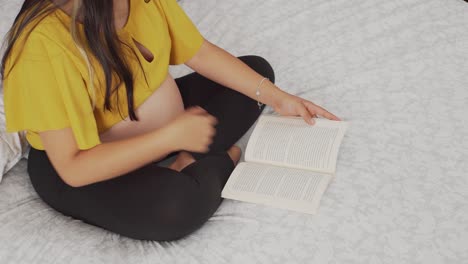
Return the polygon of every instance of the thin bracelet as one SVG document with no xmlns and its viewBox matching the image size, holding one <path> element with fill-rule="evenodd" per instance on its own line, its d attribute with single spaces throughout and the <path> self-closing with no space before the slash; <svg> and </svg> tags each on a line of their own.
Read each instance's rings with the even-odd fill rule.
<svg viewBox="0 0 468 264">
<path fill-rule="evenodd" d="M 258 86 L 257 85 L 256 94 L 258 98 L 260 96 L 260 92 L 259 89 L 263 82 L 267 79 L 269 78 L 264 77 L 260 82 Z M 258 105 L 260 110 L 261 110 L 261 106 L 264 104 L 260 102 L 259 101 L 257 98 L 257 105 Z"/>
</svg>

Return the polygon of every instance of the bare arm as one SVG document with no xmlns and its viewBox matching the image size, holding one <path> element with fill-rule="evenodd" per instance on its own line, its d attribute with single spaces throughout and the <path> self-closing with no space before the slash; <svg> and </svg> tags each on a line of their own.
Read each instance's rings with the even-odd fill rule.
<svg viewBox="0 0 468 264">
<path fill-rule="evenodd" d="M 213 44 L 205 39 L 200 49 L 190 60 L 185 63 L 189 67 L 209 79 L 242 93 L 251 98 L 272 107 L 274 111 L 284 116 L 302 116 L 307 123 L 313 125 L 314 121 L 312 117 L 319 115 L 332 120 L 342 120 L 325 109 L 315 104 L 306 98 L 302 98 L 298 96 L 285 92 L 270 81 L 265 81 L 260 88 L 261 93 L 258 98 L 255 94 L 257 86 L 263 77 L 239 59 L 221 48 Z"/>
<path fill-rule="evenodd" d="M 92 148 L 84 150 L 78 148 L 74 135 L 70 127 L 56 130 L 48 130 L 39 133 L 47 155 L 55 169 L 64 182 L 73 187 L 79 187 L 111 179 L 135 170 L 155 160 L 160 160 L 172 152 L 180 150 L 185 150 L 205 153 L 209 150 L 209 146 L 215 133 L 215 126 L 217 119 L 209 114 L 206 110 L 198 106 L 194 106 L 189 108 L 165 125 L 149 132 L 132 137 L 99 144 Z"/>
<path fill-rule="evenodd" d="M 79 150 L 70 127 L 58 130 L 50 130 L 39 133 L 46 152 L 54 167 L 62 179 L 69 185 L 73 187 L 79 187 L 117 177 L 147 164 L 153 161 L 164 157 L 168 154 L 176 149 L 169 138 L 169 134 L 164 127 L 133 137 L 124 139 L 100 144 L 90 149 L 84 150 Z"/>
<path fill-rule="evenodd" d="M 260 99 L 255 94 L 257 85 L 263 77 L 243 62 L 223 49 L 217 46 L 205 39 L 200 49 L 189 61 L 185 63 L 189 67 L 204 76 L 214 81 L 244 94 L 267 105 L 274 107 L 279 103 L 279 99 L 286 93 L 273 84 L 272 82 L 266 81 L 262 84 Z"/>
</svg>

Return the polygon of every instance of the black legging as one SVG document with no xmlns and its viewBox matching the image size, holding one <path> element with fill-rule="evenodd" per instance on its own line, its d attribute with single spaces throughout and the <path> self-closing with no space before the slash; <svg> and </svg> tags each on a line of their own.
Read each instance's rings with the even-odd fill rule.
<svg viewBox="0 0 468 264">
<path fill-rule="evenodd" d="M 221 191 L 234 168 L 233 163 L 226 151 L 244 135 L 257 119 L 265 107 L 259 109 L 256 101 L 234 90 L 220 85 L 194 72 L 175 80 L 182 95 L 185 108 L 192 105 L 199 105 L 217 118 L 216 132 L 208 153 L 191 153 L 196 160 L 179 172 L 157 164 L 162 161 L 150 163 L 133 171 L 112 179 L 80 187 L 72 187 L 64 183 L 51 164 L 45 151 L 35 149 L 31 147 L 28 160 L 28 171 L 32 185 L 42 200 L 57 211 L 82 221 L 133 239 L 165 241 L 179 239 L 197 230 L 212 216 L 222 202 Z M 274 73 L 269 63 L 263 58 L 256 56 L 243 56 L 239 58 L 257 72 L 274 82 Z M 165 159 L 178 153 L 174 152 Z"/>
</svg>

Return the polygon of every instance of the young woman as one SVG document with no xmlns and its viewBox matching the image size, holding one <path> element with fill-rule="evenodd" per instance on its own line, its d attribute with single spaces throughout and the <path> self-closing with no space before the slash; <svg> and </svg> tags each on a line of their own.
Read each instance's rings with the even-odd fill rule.
<svg viewBox="0 0 468 264">
<path fill-rule="evenodd" d="M 179 239 L 200 228 L 216 211 L 222 200 L 220 193 L 240 157 L 240 149 L 234 145 L 254 123 L 267 104 L 282 116 L 302 116 L 308 124 L 313 125 L 313 117 L 321 116 L 335 121 L 339 118 L 310 101 L 285 92 L 274 85 L 274 73 L 268 62 L 259 56 L 236 57 L 204 39 L 197 29 L 175 0 L 26 0 L 10 31 L 2 64 L 7 132 L 26 130 L 26 137 L 31 146 L 28 162 L 28 172 L 34 189 L 45 203 L 64 214 L 119 234 L 136 239 L 165 241 Z M 174 80 L 168 72 L 168 65 L 184 63 L 195 72 Z M 168 167 L 160 166 L 158 162 L 176 154 L 176 160 Z"/>
</svg>

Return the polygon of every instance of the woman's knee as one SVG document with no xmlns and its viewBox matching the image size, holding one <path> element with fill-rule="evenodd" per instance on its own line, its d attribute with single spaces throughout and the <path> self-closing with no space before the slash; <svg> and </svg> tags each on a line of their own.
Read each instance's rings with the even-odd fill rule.
<svg viewBox="0 0 468 264">
<path fill-rule="evenodd" d="M 166 241 L 178 240 L 192 233 L 198 229 L 209 219 L 220 204 L 221 199 L 216 186 L 207 186 L 208 182 L 187 182 L 183 177 L 194 177 L 189 175 L 180 175 L 184 173 L 175 173 L 171 184 L 166 182 L 165 187 L 170 191 L 158 192 L 157 188 L 154 190 L 153 201 L 141 201 L 147 205 L 140 208 L 146 212 L 139 214 L 146 216 L 138 219 L 133 219 L 133 223 L 128 223 L 127 227 L 129 228 L 124 235 L 141 240 Z"/>
<path fill-rule="evenodd" d="M 264 58 L 260 56 L 256 55 L 247 55 L 243 56 L 237 57 L 258 73 L 263 76 L 266 77 L 273 83 L 275 82 L 275 76 L 274 71 L 270 63 Z"/>
<path fill-rule="evenodd" d="M 140 240 L 163 241 L 172 241 L 184 238 L 200 228 L 207 221 L 211 214 L 206 214 L 207 211 L 213 211 L 204 207 L 189 205 L 193 204 L 185 200 L 182 204 L 176 200 L 175 202 L 165 204 L 164 206 L 155 206 L 148 214 L 143 221 L 135 221 L 131 229 L 123 235 Z"/>
</svg>

